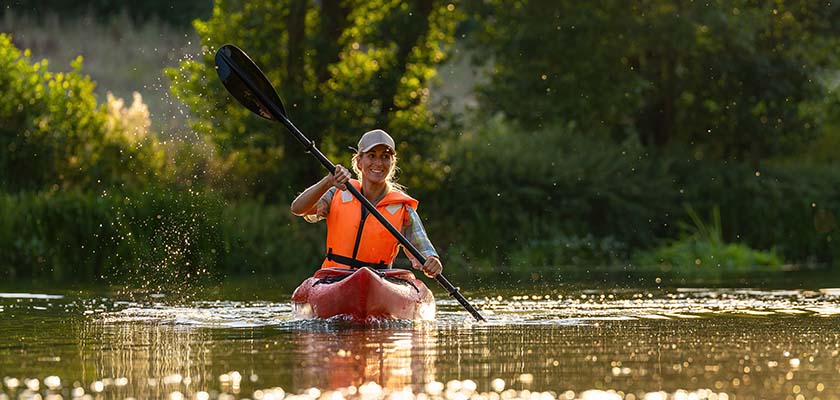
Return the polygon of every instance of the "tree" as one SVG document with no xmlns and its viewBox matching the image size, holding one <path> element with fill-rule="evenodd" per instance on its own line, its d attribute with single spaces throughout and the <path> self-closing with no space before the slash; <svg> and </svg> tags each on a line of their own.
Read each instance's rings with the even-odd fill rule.
<svg viewBox="0 0 840 400">
<path fill-rule="evenodd" d="M 226 43 L 236 43 L 252 57 L 278 89 L 292 120 L 335 162 L 348 164 L 350 154 L 346 146 L 354 145 L 362 132 L 378 127 L 389 130 L 399 141 L 398 153 L 412 155 L 401 162 L 403 170 L 410 170 L 416 181 L 432 173 L 432 166 L 426 158 L 435 150 L 429 146 L 435 119 L 428 109 L 429 83 L 435 74 L 434 66 L 443 61 L 445 47 L 450 43 L 460 14 L 450 2 L 431 0 L 322 1 L 296 0 L 286 2 L 217 0 L 210 20 L 194 22 L 207 50 L 201 58 L 182 62 L 179 69 L 168 70 L 174 93 L 191 107 L 191 125 L 197 132 L 210 138 L 220 154 L 248 185 L 241 194 L 283 198 L 302 189 L 323 173 L 320 166 L 306 155 L 292 136 L 284 133 L 279 126 L 260 120 L 229 98 L 219 82 L 213 67 L 214 50 Z"/>
<path fill-rule="evenodd" d="M 481 60 L 492 60 L 491 81 L 481 89 L 482 108 L 489 113 L 501 112 L 532 129 L 563 121 L 574 121 L 589 131 L 604 128 L 616 136 L 638 135 L 645 145 L 660 147 L 676 144 L 695 146 L 697 152 L 711 158 L 758 159 L 793 149 L 817 135 L 828 87 L 820 83 L 821 76 L 840 67 L 836 49 L 840 41 L 840 5 L 829 2 L 740 0 L 736 1 L 675 2 L 667 0 L 649 0 L 633 2 L 588 2 L 541 0 L 488 0 L 471 9 L 481 23 L 472 41 Z"/>
</svg>

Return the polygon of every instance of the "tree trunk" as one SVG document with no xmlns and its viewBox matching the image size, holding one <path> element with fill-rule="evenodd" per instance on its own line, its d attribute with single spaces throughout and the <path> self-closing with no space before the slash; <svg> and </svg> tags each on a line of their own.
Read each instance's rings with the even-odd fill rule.
<svg viewBox="0 0 840 400">
<path fill-rule="evenodd" d="M 320 84 L 330 79 L 328 66 L 338 61 L 341 48 L 339 41 L 340 36 L 348 24 L 348 17 L 350 12 L 350 8 L 343 4 L 343 0 L 321 0 L 320 27 L 320 34 L 318 35 L 316 67 L 315 65 L 317 79 Z"/>
<path fill-rule="evenodd" d="M 396 110 L 394 99 L 398 90 L 399 81 L 407 69 L 407 62 L 413 48 L 417 45 L 418 41 L 428 33 L 429 29 L 429 17 L 434 7 L 435 0 L 415 0 L 410 2 L 413 16 L 418 22 L 405 27 L 404 34 L 397 37 L 397 54 L 394 69 L 390 75 L 392 80 L 386 87 L 388 91 L 382 95 L 382 104 L 380 110 L 380 116 L 386 116 L 392 113 Z M 379 121 L 383 123 L 386 121 Z"/>
</svg>

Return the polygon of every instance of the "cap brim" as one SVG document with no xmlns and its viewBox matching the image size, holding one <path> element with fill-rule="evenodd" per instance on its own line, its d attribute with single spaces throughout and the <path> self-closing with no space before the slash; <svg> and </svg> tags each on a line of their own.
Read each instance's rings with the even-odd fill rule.
<svg viewBox="0 0 840 400">
<path fill-rule="evenodd" d="M 395 153 L 395 149 L 388 144 L 386 143 L 375 143 L 370 145 L 365 148 L 361 149 L 360 150 L 361 153 L 367 152 L 379 145 L 383 145 L 390 149 L 393 153 Z"/>
</svg>

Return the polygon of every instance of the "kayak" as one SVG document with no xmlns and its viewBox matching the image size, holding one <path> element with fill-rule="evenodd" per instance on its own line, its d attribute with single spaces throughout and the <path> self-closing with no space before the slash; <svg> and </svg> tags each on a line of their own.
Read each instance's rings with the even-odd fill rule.
<svg viewBox="0 0 840 400">
<path fill-rule="evenodd" d="M 399 269 L 375 270 L 365 267 L 358 269 L 325 268 L 318 270 L 313 276 L 305 280 L 292 294 L 293 315 L 300 318 L 329 318 L 339 316 L 360 322 L 376 319 L 427 320 L 434 319 L 436 310 L 433 295 L 423 282 L 415 278 L 411 271 Z"/>
</svg>

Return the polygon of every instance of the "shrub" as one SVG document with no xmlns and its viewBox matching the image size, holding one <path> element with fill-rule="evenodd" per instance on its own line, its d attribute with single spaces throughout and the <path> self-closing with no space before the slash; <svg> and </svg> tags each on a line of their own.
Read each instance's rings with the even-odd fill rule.
<svg viewBox="0 0 840 400">
<path fill-rule="evenodd" d="M 135 98 L 132 108 L 125 109 L 122 100 L 111 97 L 106 105 L 99 106 L 93 93 L 94 84 L 88 77 L 81 74 L 81 57 L 77 58 L 70 73 L 52 73 L 47 70 L 47 60 L 31 63 L 29 51 L 22 52 L 13 46 L 8 35 L 0 34 L 0 120 L 4 121 L 0 130 L 0 190 L 64 190 L 76 188 L 127 187 L 142 187 L 165 177 L 163 152 L 154 137 L 148 134 L 148 116 L 139 97 Z"/>
<path fill-rule="evenodd" d="M 291 215 L 287 206 L 266 206 L 257 202 L 227 203 L 217 194 L 189 190 L 180 191 L 150 187 L 147 191 L 129 194 L 107 190 L 96 193 L 76 191 L 0 193 L 0 277 L 54 281 L 92 281 L 127 285 L 150 290 L 185 290 L 204 280 L 213 280 L 229 275 L 274 274 L 296 280 L 318 268 L 323 258 L 323 224 L 311 226 Z"/>
<path fill-rule="evenodd" d="M 104 190 L 98 193 L 76 191 L 0 193 L 0 203 L 3 214 L 0 218 L 0 269 L 8 276 L 37 279 L 81 281 L 132 282 L 137 285 L 150 287 L 170 281 L 181 282 L 191 277 L 198 278 L 219 272 L 216 268 L 222 258 L 219 229 L 221 202 L 216 196 L 188 191 L 184 192 L 152 190 L 129 195 L 114 191 Z"/>
<path fill-rule="evenodd" d="M 319 267 L 324 258 L 325 223 L 309 224 L 291 214 L 287 205 L 264 205 L 257 201 L 242 201 L 225 208 L 222 215 L 223 221 L 223 240 L 226 247 L 223 271 L 233 274 L 279 275 L 285 277 L 302 277 L 308 275 Z"/>
<path fill-rule="evenodd" d="M 475 255 L 483 254 L 507 264 L 510 254 L 536 248 L 541 252 L 549 251 L 550 243 L 565 243 L 575 238 L 591 238 L 594 242 L 613 243 L 606 246 L 611 249 L 595 259 L 613 258 L 608 253 L 616 249 L 652 245 L 656 237 L 662 234 L 676 195 L 666 162 L 652 157 L 637 142 L 629 141 L 617 144 L 594 133 L 585 136 L 574 125 L 553 127 L 538 131 L 526 131 L 497 118 L 466 133 L 447 151 L 448 177 L 438 192 L 430 195 L 437 201 L 430 206 L 432 213 L 447 218 L 430 222 L 430 229 L 446 232 L 442 226 L 457 226 L 469 221 L 469 228 L 449 231 L 459 236 L 443 236 L 443 243 L 462 243 Z M 542 260 L 565 264 L 574 262 L 570 254 L 568 259 L 558 254 L 547 254 Z"/>
<path fill-rule="evenodd" d="M 721 241 L 735 244 L 705 249 L 724 257 L 750 256 L 741 263 L 762 263 L 764 251 L 782 261 L 830 264 L 840 260 L 840 247 L 836 246 L 840 197 L 835 181 L 840 181 L 840 172 L 830 167 L 740 163 L 702 160 L 698 153 L 674 146 L 668 152 L 646 149 L 633 140 L 616 143 L 594 131 L 584 134 L 575 125 L 557 126 L 538 131 L 526 131 L 498 117 L 465 133 L 446 150 L 447 178 L 439 190 L 420 196 L 437 200 L 422 205 L 435 244 L 454 258 L 469 258 L 471 269 L 492 271 L 500 269 L 545 266 L 619 264 L 622 256 L 657 247 L 664 239 L 679 238 L 678 222 L 692 218 L 681 206 L 686 202 L 705 215 L 718 206 L 727 225 L 721 227 Z"/>
<path fill-rule="evenodd" d="M 680 239 L 653 250 L 640 252 L 634 255 L 633 262 L 639 270 L 657 272 L 683 278 L 693 278 L 716 279 L 739 276 L 759 276 L 763 274 L 781 272 L 783 262 L 774 251 L 762 251 L 754 250 L 741 243 L 724 243 L 720 215 L 716 207 L 713 212 L 711 224 L 705 224 L 691 206 L 686 206 L 687 213 L 690 217 L 693 225 L 681 224 L 684 233 Z"/>
<path fill-rule="evenodd" d="M 522 269 L 548 267 L 555 268 L 570 267 L 578 269 L 582 266 L 614 267 L 625 264 L 628 257 L 628 251 L 626 243 L 621 242 L 609 236 L 600 238 L 595 237 L 590 234 L 583 236 L 565 236 L 561 234 L 546 238 L 537 237 L 523 243 L 522 247 L 514 250 L 510 256 L 511 264 Z"/>
<path fill-rule="evenodd" d="M 682 192 L 680 200 L 690 204 L 700 213 L 711 213 L 715 207 L 720 207 L 722 220 L 727 222 L 722 228 L 723 240 L 733 242 L 741 242 L 752 248 L 767 250 L 773 248 L 787 260 L 795 262 L 813 262 L 830 264 L 840 260 L 840 248 L 832 241 L 837 239 L 838 225 L 836 216 L 840 214 L 840 189 L 836 184 L 840 179 L 840 171 L 827 166 L 782 166 L 765 163 L 760 164 L 700 162 L 676 162 L 673 167 L 676 184 Z M 674 217 L 678 220 L 690 218 L 684 214 L 675 212 Z"/>
</svg>

